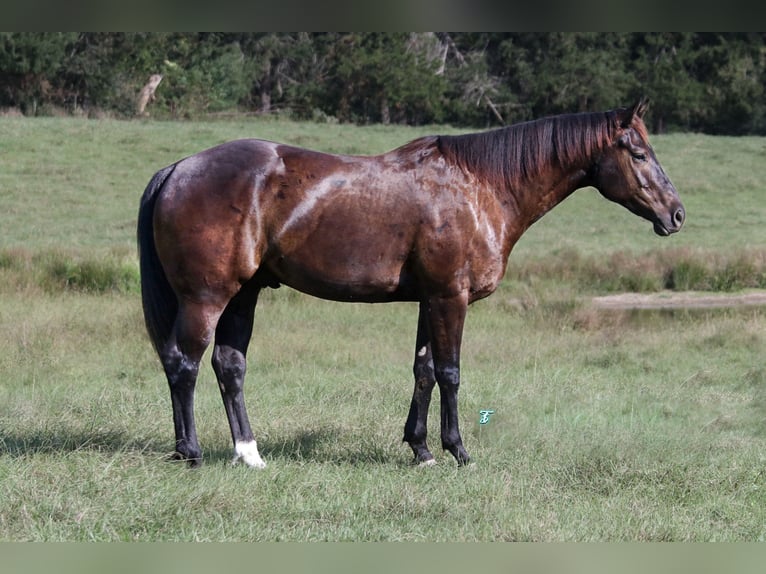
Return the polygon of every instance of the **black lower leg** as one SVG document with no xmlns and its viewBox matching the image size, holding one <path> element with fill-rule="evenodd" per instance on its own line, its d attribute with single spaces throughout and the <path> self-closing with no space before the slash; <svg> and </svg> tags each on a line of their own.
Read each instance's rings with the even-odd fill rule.
<svg viewBox="0 0 766 574">
<path fill-rule="evenodd" d="M 232 439 L 235 445 L 239 442 L 248 442 L 254 439 L 244 401 L 243 388 L 246 365 L 246 360 L 244 354 L 230 347 L 217 344 L 213 354 L 213 365 L 218 379 L 220 391 L 229 423 Z"/>
<path fill-rule="evenodd" d="M 457 404 L 459 384 L 459 371 L 455 368 L 442 369 L 437 378 L 439 382 L 441 414 L 441 437 L 443 449 L 449 451 L 455 458 L 460 465 L 468 464 L 470 458 L 463 445 L 459 429 Z"/>
<path fill-rule="evenodd" d="M 252 333 L 254 313 L 259 291 L 257 285 L 248 285 L 230 302 L 219 320 L 215 335 L 215 346 L 213 354 L 213 364 L 227 416 L 234 445 L 243 442 L 251 442 L 254 438 L 245 405 L 243 388 L 246 371 L 246 353 Z"/>
<path fill-rule="evenodd" d="M 404 441 L 408 442 L 413 451 L 415 463 L 427 463 L 434 458 L 427 445 L 427 418 L 432 392 L 435 382 L 433 378 L 424 378 L 416 381 L 409 412 L 404 431 Z"/>
<path fill-rule="evenodd" d="M 171 395 L 176 444 L 174 458 L 187 461 L 191 467 L 201 465 L 202 455 L 201 450 L 198 442 L 194 417 L 194 392 L 199 365 L 199 361 L 192 361 L 180 354 L 177 350 L 173 349 L 163 357 Z"/>
<path fill-rule="evenodd" d="M 468 293 L 464 291 L 452 297 L 434 297 L 429 301 L 430 309 L 429 322 L 430 326 L 435 376 L 439 386 L 441 402 L 441 436 L 443 448 L 451 453 L 460 465 L 466 464 L 470 459 L 463 446 L 458 423 L 458 390 L 460 383 L 460 352 L 462 333 L 468 301 Z"/>
<path fill-rule="evenodd" d="M 415 383 L 408 416 L 405 424 L 403 440 L 409 444 L 413 451 L 415 463 L 428 463 L 435 460 L 427 445 L 427 419 L 433 389 L 436 383 L 430 340 L 430 336 L 426 303 L 421 303 L 419 313 L 413 372 Z"/>
</svg>

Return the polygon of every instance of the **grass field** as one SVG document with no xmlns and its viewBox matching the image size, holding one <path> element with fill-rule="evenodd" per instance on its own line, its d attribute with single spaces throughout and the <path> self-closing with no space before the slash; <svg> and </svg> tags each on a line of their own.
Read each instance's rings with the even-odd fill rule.
<svg viewBox="0 0 766 574">
<path fill-rule="evenodd" d="M 632 287 L 641 290 L 697 288 L 731 292 L 765 285 L 766 212 L 763 208 L 766 139 L 675 135 L 652 138 L 657 154 L 684 199 L 688 219 L 684 231 L 668 239 L 655 238 L 650 226 L 589 190 L 581 190 L 535 225 L 516 247 L 507 279 L 496 294 L 470 309 L 464 339 L 461 416 L 464 441 L 475 462 L 465 470 L 456 468 L 450 455 L 435 451 L 439 464 L 429 469 L 411 468 L 409 447 L 399 442 L 412 390 L 411 372 L 416 306 L 336 304 L 312 299 L 286 289 L 265 292 L 257 312 L 246 394 L 261 452 L 269 466 L 262 471 L 230 466 L 229 432 L 208 355 L 197 389 L 197 421 L 207 464 L 195 472 L 165 460 L 173 446 L 169 392 L 144 330 L 138 293 L 134 238 L 138 199 L 152 172 L 182 156 L 231 138 L 255 136 L 345 153 L 378 153 L 425 133 L 456 131 L 446 128 L 358 127 L 265 120 L 177 123 L 0 118 L 0 473 L 0 540 L 418 541 L 607 541 L 624 540 L 763 541 L 766 537 L 766 334 L 763 308 L 601 311 L 588 304 L 590 296 Z M 431 445 L 438 447 L 438 403 L 431 415 Z M 488 425 L 478 425 L 480 409 L 496 410 Z"/>
</svg>

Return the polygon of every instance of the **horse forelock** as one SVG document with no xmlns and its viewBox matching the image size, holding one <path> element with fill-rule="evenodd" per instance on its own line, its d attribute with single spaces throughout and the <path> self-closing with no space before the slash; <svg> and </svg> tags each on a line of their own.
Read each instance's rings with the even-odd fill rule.
<svg viewBox="0 0 766 574">
<path fill-rule="evenodd" d="M 439 137 L 438 145 L 445 158 L 476 177 L 497 187 L 504 186 L 515 187 L 538 176 L 551 167 L 569 165 L 589 160 L 596 153 L 612 142 L 616 124 L 614 112 L 593 112 L 553 116 L 480 133 Z M 643 125 L 637 123 L 635 127 L 639 131 Z"/>
</svg>

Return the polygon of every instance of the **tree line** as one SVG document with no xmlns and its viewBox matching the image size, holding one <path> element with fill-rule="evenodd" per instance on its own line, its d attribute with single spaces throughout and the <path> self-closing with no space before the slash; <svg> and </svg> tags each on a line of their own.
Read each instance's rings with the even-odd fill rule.
<svg viewBox="0 0 766 574">
<path fill-rule="evenodd" d="M 128 117 L 147 113 L 156 118 L 191 118 L 214 114 L 283 114 L 298 119 L 339 122 L 420 124 L 439 123 L 478 127 L 497 126 L 557 113 L 602 110 L 628 104 L 642 94 L 652 99 L 648 121 L 651 131 L 696 131 L 718 134 L 766 134 L 766 33 L 150 33 L 68 33 L 0 33 L 0 107 L 31 115 L 66 113 Z M 137 110 L 138 96 L 154 74 L 156 86 Z"/>
</svg>

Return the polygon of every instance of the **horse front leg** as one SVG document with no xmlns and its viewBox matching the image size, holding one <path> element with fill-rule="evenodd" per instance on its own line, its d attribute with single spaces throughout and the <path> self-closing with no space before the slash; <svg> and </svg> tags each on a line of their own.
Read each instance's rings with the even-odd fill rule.
<svg viewBox="0 0 766 574">
<path fill-rule="evenodd" d="M 468 302 L 467 292 L 453 297 L 434 297 L 430 299 L 428 312 L 435 377 L 440 389 L 441 425 L 441 433 L 442 447 L 453 455 L 461 467 L 471 461 L 463 445 L 458 422 L 458 393 L 460 382 L 460 352 L 463 328 Z"/>
<path fill-rule="evenodd" d="M 234 445 L 234 453 L 233 464 L 241 460 L 246 464 L 255 468 L 262 468 L 266 466 L 259 453 L 256 441 L 252 432 L 244 400 L 243 388 L 246 369 L 246 352 L 252 333 L 254 314 L 258 292 L 250 292 L 244 291 L 230 302 L 220 319 L 216 330 L 215 343 L 212 359 L 213 367 L 216 374 Z"/>
<path fill-rule="evenodd" d="M 427 466 L 435 464 L 435 460 L 427 445 L 427 418 L 433 389 L 436 383 L 430 340 L 430 335 L 428 322 L 427 303 L 420 304 L 413 370 L 415 384 L 409 412 L 405 425 L 403 441 L 408 442 L 414 453 L 414 462 L 422 466 Z"/>
</svg>

